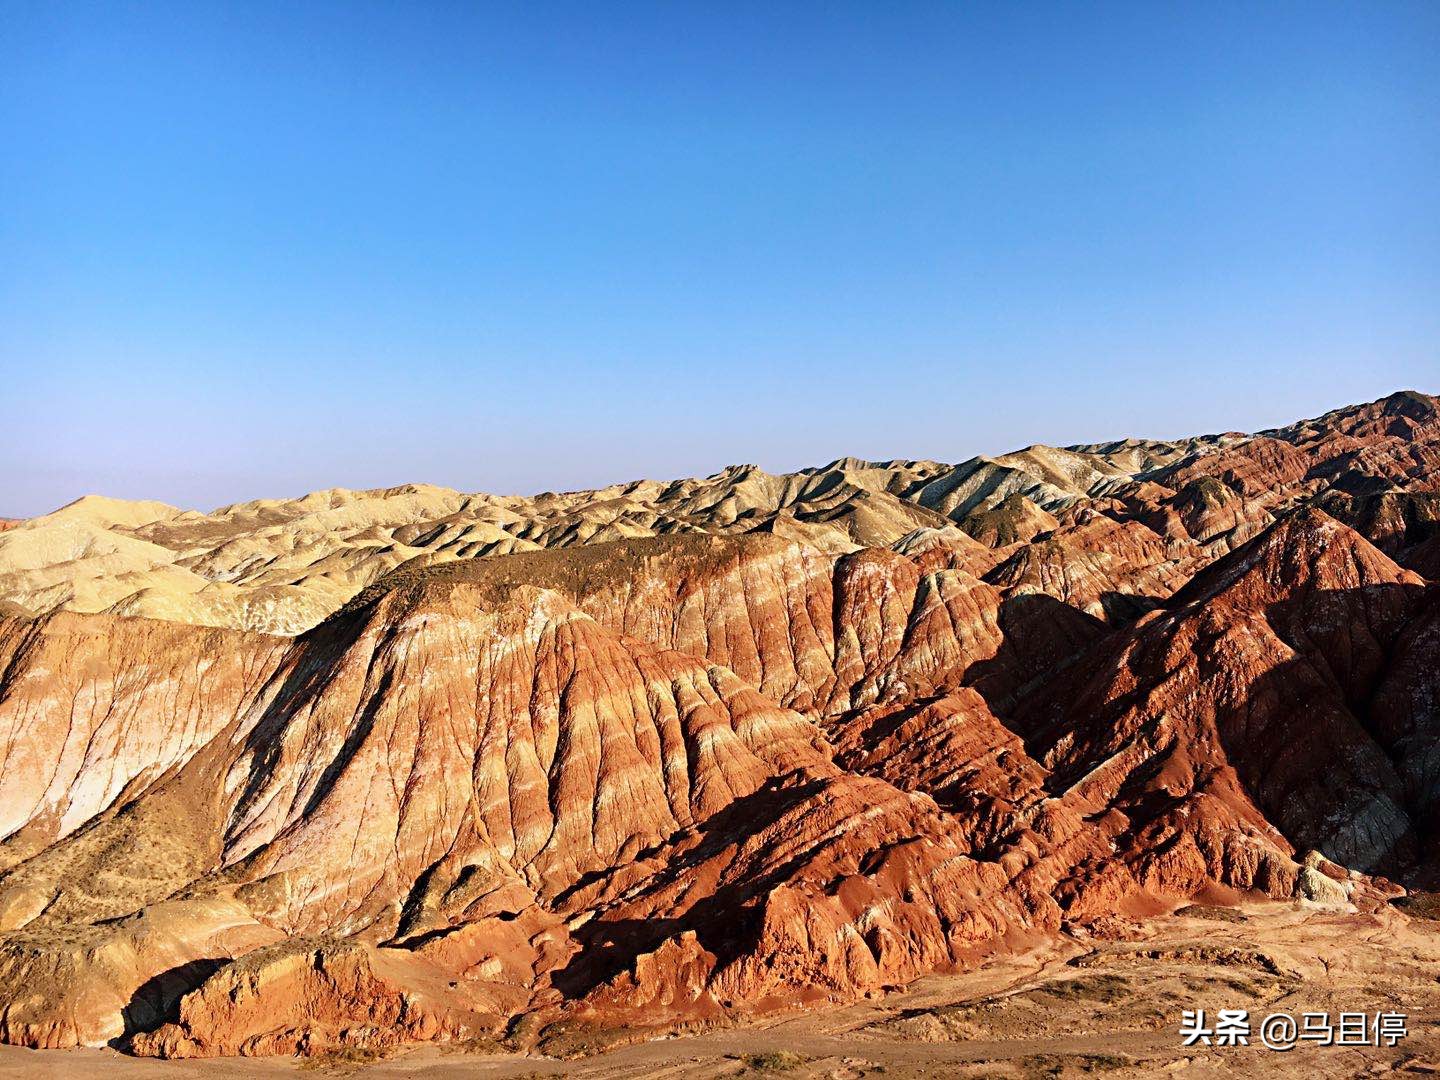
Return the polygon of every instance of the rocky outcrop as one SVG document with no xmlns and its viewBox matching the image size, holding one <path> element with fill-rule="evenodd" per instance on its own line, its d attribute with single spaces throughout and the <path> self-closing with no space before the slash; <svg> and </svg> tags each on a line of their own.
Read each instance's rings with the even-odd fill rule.
<svg viewBox="0 0 1440 1080">
<path fill-rule="evenodd" d="M 493 1019 L 472 1013 L 446 988 L 428 993 L 418 989 L 403 989 L 388 970 L 418 967 L 413 957 L 391 958 L 359 943 L 292 939 L 254 951 L 221 967 L 179 1001 L 177 1020 L 133 1037 L 130 1048 L 137 1054 L 167 1058 L 221 1056 L 307 1055 L 352 1048 L 383 1049 L 405 1042 L 443 1037 L 461 1039 L 492 1032 Z M 400 975 L 412 987 L 423 980 L 423 975 L 411 970 Z"/>
<path fill-rule="evenodd" d="M 35 925 L 0 938 L 0 979 L 5 989 L 0 1000 L 0 1041 L 38 1049 L 104 1045 L 160 1023 L 189 988 L 232 957 L 248 954 L 282 938 L 280 932 L 257 923 L 243 906 L 227 900 L 175 900 L 150 904 L 119 920 L 86 922 L 82 915 Z"/>
</svg>

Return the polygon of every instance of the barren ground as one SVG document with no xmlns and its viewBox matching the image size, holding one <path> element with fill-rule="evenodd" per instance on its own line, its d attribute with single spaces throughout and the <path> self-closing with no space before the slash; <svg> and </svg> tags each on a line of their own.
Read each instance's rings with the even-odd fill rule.
<svg viewBox="0 0 1440 1080">
<path fill-rule="evenodd" d="M 350 1075 L 366 1080 L 554 1076 L 583 1078 L 785 1076 L 800 1078 L 919 1077 L 1212 1076 L 1440 1074 L 1440 922 L 1394 915 L 1348 916 L 1268 902 L 1236 910 L 1194 907 L 1144 925 L 1118 920 L 1099 935 L 1067 938 L 1048 951 L 999 959 L 970 975 L 926 978 L 901 993 L 839 1009 L 793 1012 L 744 1026 L 620 1046 L 588 1057 L 563 1061 L 426 1046 L 387 1060 L 368 1062 L 274 1059 L 167 1061 L 130 1058 L 111 1050 L 33 1051 L 0 1046 L 0 1077 L 125 1080 Z M 1304 1047 L 1280 1054 L 1260 1047 L 1183 1048 L 1177 1028 L 1185 1008 L 1247 1008 L 1254 1023 L 1271 1011 L 1400 1011 L 1409 1014 L 1409 1036 L 1393 1048 Z"/>
</svg>

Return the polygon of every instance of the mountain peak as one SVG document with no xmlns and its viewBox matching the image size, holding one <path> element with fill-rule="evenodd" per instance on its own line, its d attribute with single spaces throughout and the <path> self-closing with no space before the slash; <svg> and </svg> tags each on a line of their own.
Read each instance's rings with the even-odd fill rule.
<svg viewBox="0 0 1440 1080">
<path fill-rule="evenodd" d="M 1314 505 L 1305 505 L 1283 516 L 1261 534 L 1201 572 L 1172 598 L 1171 607 L 1212 600 L 1225 593 L 1231 600 L 1254 606 L 1281 600 L 1300 591 L 1339 590 L 1379 585 L 1424 586 L 1424 580 L 1395 562 L 1363 536 Z"/>
</svg>

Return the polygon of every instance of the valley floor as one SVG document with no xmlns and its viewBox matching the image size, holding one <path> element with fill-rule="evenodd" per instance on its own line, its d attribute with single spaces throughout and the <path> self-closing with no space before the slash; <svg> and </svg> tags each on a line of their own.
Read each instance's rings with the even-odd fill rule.
<svg viewBox="0 0 1440 1080">
<path fill-rule="evenodd" d="M 221 1080 L 291 1076 L 353 1076 L 366 1080 L 459 1080 L 470 1077 L 685 1078 L 786 1076 L 795 1078 L 1145 1076 L 1347 1076 L 1440 1074 L 1440 922 L 1396 915 L 1340 915 L 1296 904 L 1266 902 L 1236 909 L 1195 906 L 1142 924 L 1118 919 L 1091 935 L 1062 938 L 1049 950 L 998 959 L 971 975 L 925 978 L 901 993 L 839 1009 L 793 1012 L 749 1025 L 622 1046 L 584 1058 L 563 1061 L 427 1046 L 375 1063 L 274 1059 L 157 1060 L 130 1058 L 109 1050 L 35 1051 L 0 1046 L 0 1078 L 72 1080 Z M 1409 1034 L 1394 1047 L 1300 1046 L 1284 1054 L 1261 1047 L 1257 1027 L 1268 1013 L 1405 1012 Z M 1250 1046 L 1184 1047 L 1178 1030 L 1185 1009 L 1204 1009 L 1211 1024 L 1219 1009 L 1248 1009 L 1252 1026 Z"/>
</svg>

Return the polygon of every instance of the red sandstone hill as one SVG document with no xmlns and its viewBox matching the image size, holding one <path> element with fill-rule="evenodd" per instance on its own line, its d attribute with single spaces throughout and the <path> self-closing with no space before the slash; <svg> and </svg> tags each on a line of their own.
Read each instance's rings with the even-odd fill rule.
<svg viewBox="0 0 1440 1080">
<path fill-rule="evenodd" d="M 842 462 L 784 479 L 741 468 L 712 483 L 635 486 L 488 513 L 505 540 L 478 550 L 477 505 L 412 488 L 375 496 L 403 510 L 329 496 L 308 507 L 245 506 L 210 517 L 103 503 L 12 530 L 10 583 L 25 582 L 0 622 L 0 1040 L 45 1048 L 117 1041 L 140 1055 L 279 1054 L 483 1036 L 554 1047 L 585 1026 L 646 1028 L 873 993 L 1105 917 L 1254 892 L 1340 908 L 1369 908 L 1436 875 L 1440 611 L 1429 575 L 1435 539 L 1436 400 L 1406 393 L 1261 435 L 1027 451 L 963 464 Z M 270 571 L 224 596 L 243 605 L 329 597 L 319 623 L 291 637 L 45 603 L 85 575 L 99 595 L 117 573 L 179 574 L 162 552 L 185 551 L 185 574 L 228 574 L 266 550 Z M 367 585 L 352 571 L 383 566 Z"/>
</svg>

